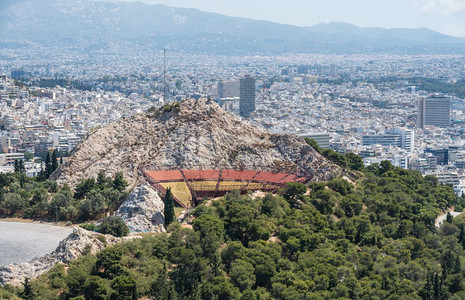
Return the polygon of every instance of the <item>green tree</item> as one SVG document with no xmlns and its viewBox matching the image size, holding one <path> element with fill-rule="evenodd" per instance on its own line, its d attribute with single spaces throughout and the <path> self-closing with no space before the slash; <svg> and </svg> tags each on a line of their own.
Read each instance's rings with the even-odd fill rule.
<svg viewBox="0 0 465 300">
<path fill-rule="evenodd" d="M 164 216 L 165 228 L 174 221 L 175 221 L 174 202 L 171 192 L 171 188 L 168 188 L 165 195 L 164 200 Z"/>
<path fill-rule="evenodd" d="M 21 159 L 15 159 L 14 162 L 14 172 L 17 173 L 25 173 L 26 171 L 24 164 L 24 161 Z"/>
<path fill-rule="evenodd" d="M 303 196 L 307 189 L 305 185 L 301 183 L 295 182 L 290 182 L 292 183 L 287 183 L 285 188 L 282 189 L 281 194 L 289 203 L 292 207 L 295 207 L 299 201 L 303 201 L 304 200 L 304 196 Z"/>
<path fill-rule="evenodd" d="M 90 276 L 86 281 L 83 287 L 86 299 L 105 300 L 109 299 L 110 293 L 110 287 L 107 281 L 104 279 L 97 276 Z"/>
<path fill-rule="evenodd" d="M 113 188 L 121 192 L 123 192 L 126 188 L 128 185 L 127 181 L 125 180 L 122 172 L 117 172 L 113 180 Z"/>
<path fill-rule="evenodd" d="M 45 162 L 45 177 L 47 178 L 51 177 L 49 176 L 54 172 L 53 167 L 51 159 L 50 153 L 51 152 L 47 151 Z"/>
<path fill-rule="evenodd" d="M 342 178 L 338 178 L 328 182 L 328 187 L 342 195 L 347 195 L 352 190 L 353 186 L 353 185 L 346 180 Z"/>
<path fill-rule="evenodd" d="M 136 300 L 137 298 L 137 287 L 136 282 L 132 277 L 125 275 L 119 275 L 112 280 L 111 286 L 115 291 L 116 292 L 112 295 L 112 299 L 115 298 L 115 299 L 124 300 Z"/>
<path fill-rule="evenodd" d="M 20 160 L 16 159 L 14 161 L 14 171 L 15 173 L 19 173 L 20 171 L 19 165 L 19 161 Z"/>
<path fill-rule="evenodd" d="M 23 283 L 24 289 L 22 293 L 21 296 L 22 299 L 33 299 L 34 296 L 33 293 L 29 278 L 26 278 L 24 284 Z"/>
<path fill-rule="evenodd" d="M 451 211 L 449 211 L 446 216 L 446 222 L 451 223 L 452 223 L 453 219 L 453 217 L 451 213 L 449 212 Z"/>
<path fill-rule="evenodd" d="M 15 213 L 23 209 L 27 206 L 27 202 L 17 193 L 7 193 L 3 196 L 3 200 L 0 204 L 1 207 L 6 210 L 11 214 Z"/>
<path fill-rule="evenodd" d="M 353 153 L 350 152 L 345 155 L 345 158 L 347 162 L 347 167 L 353 170 L 358 171 L 362 171 L 364 167 L 363 159 L 359 156 Z"/>
<path fill-rule="evenodd" d="M 104 189 L 110 186 L 111 186 L 111 179 L 104 174 L 106 173 L 102 170 L 100 171 L 99 171 L 96 182 L 96 187 L 100 189 Z"/>
<path fill-rule="evenodd" d="M 168 253 L 168 258 L 170 262 L 176 265 L 172 272 L 169 275 L 178 293 L 182 296 L 190 295 L 196 288 L 200 282 L 203 274 L 207 270 L 204 260 L 196 256 L 195 250 L 182 247 L 176 247 L 170 249 Z"/>
<path fill-rule="evenodd" d="M 390 161 L 386 160 L 385 160 L 381 162 L 379 166 L 379 171 L 381 175 L 385 173 L 394 169 L 394 167 Z"/>
<path fill-rule="evenodd" d="M 103 278 L 109 278 L 111 279 L 121 274 L 122 270 L 121 260 L 123 252 L 121 248 L 117 247 L 108 247 L 103 250 L 97 254 L 97 260 L 95 263 L 92 273 L 99 276 Z"/>
<path fill-rule="evenodd" d="M 359 215 L 361 212 L 363 207 L 363 203 L 359 196 L 354 194 L 350 194 L 344 197 L 343 197 L 339 204 L 339 206 L 344 212 L 346 216 L 351 217 Z"/>
<path fill-rule="evenodd" d="M 30 161 L 34 158 L 34 154 L 29 152 L 25 152 L 24 154 L 24 158 L 26 161 Z"/>
<path fill-rule="evenodd" d="M 86 199 L 85 199 L 79 204 L 80 218 L 82 220 L 87 220 L 92 219 L 104 213 L 106 206 L 105 199 L 99 190 L 91 190 L 87 195 Z"/>
<path fill-rule="evenodd" d="M 224 222 L 218 218 L 214 216 L 210 215 L 203 215 L 198 217 L 194 220 L 193 225 L 194 230 L 200 233 L 200 243 L 205 257 L 212 258 L 216 251 L 224 240 L 223 236 L 225 232 L 224 226 Z"/>
<path fill-rule="evenodd" d="M 116 237 L 120 237 L 125 236 L 129 234 L 129 229 L 125 222 L 119 217 L 107 217 L 103 219 L 102 223 L 99 228 L 99 232 L 103 234 L 110 234 Z"/>
<path fill-rule="evenodd" d="M 58 156 L 57 158 L 58 154 L 57 149 L 55 149 L 52 154 L 52 162 L 51 160 L 52 168 L 52 174 L 58 167 Z"/>
<path fill-rule="evenodd" d="M 252 264 L 243 260 L 239 259 L 234 261 L 231 265 L 231 269 L 229 273 L 231 277 L 232 282 L 242 291 L 252 287 L 255 285 L 255 277 L 254 273 L 255 269 Z"/>
<path fill-rule="evenodd" d="M 76 187 L 74 195 L 74 198 L 78 199 L 82 199 L 85 198 L 88 193 L 96 186 L 95 179 L 91 178 L 87 179 L 85 179 L 80 182 Z"/>
<path fill-rule="evenodd" d="M 57 194 L 53 197 L 51 202 L 49 204 L 49 208 L 48 210 L 53 217 L 55 217 L 57 213 L 59 218 L 60 219 L 68 219 L 69 215 L 67 215 L 64 213 L 68 207 L 73 206 L 73 200 L 71 191 L 69 187 L 63 187 L 63 188 L 59 190 Z"/>
<path fill-rule="evenodd" d="M 156 279 L 152 284 L 150 290 L 150 292 L 151 296 L 156 298 L 163 299 L 170 299 L 170 285 L 169 287 L 167 272 L 165 264 L 161 273 L 160 275 L 159 273 Z"/>
<path fill-rule="evenodd" d="M 340 166 L 344 168 L 347 166 L 346 160 L 344 156 L 344 155 L 338 153 L 331 149 L 323 149 L 321 152 L 322 155 L 333 162 Z"/>
</svg>

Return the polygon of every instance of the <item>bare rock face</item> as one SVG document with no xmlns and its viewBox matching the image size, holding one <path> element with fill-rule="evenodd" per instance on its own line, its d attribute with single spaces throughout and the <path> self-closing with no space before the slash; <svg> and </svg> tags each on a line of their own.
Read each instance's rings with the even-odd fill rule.
<svg viewBox="0 0 465 300">
<path fill-rule="evenodd" d="M 103 235 L 89 231 L 76 227 L 70 235 L 65 239 L 61 241 L 55 251 L 42 257 L 33 259 L 29 262 L 8 265 L 0 267 L 0 285 L 10 284 L 16 286 L 23 284 L 26 278 L 33 279 L 43 274 L 52 268 L 56 264 L 61 262 L 66 264 L 80 256 L 89 253 L 96 253 L 102 250 L 108 245 L 114 244 L 125 240 L 125 238 L 117 238 L 110 235 Z"/>
<path fill-rule="evenodd" d="M 312 176 L 314 181 L 328 180 L 340 173 L 340 168 L 331 163 L 319 154 L 300 137 L 284 134 L 271 134 L 254 126 L 241 122 L 240 119 L 222 110 L 214 101 L 203 99 L 195 100 L 191 99 L 169 106 L 154 113 L 126 118 L 105 127 L 89 135 L 87 139 L 81 142 L 68 162 L 52 176 L 60 183 L 66 183 L 73 187 L 83 178 L 96 177 L 99 171 L 104 170 L 110 176 L 121 170 L 133 189 L 145 181 L 141 169 L 151 170 L 181 168 L 190 169 L 250 169 L 294 172 L 298 170 Z"/>
<path fill-rule="evenodd" d="M 164 209 L 164 204 L 157 191 L 148 184 L 143 184 L 132 191 L 125 202 L 120 206 L 116 213 L 116 215 L 122 218 L 128 226 L 132 233 L 149 232 L 165 232 L 163 211 Z"/>
</svg>

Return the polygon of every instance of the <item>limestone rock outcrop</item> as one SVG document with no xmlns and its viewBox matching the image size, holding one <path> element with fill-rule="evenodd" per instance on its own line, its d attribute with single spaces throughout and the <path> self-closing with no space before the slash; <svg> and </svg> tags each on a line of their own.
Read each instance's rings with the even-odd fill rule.
<svg viewBox="0 0 465 300">
<path fill-rule="evenodd" d="M 121 170 L 132 188 L 145 182 L 141 169 L 152 170 L 172 168 L 201 169 L 255 169 L 294 172 L 298 170 L 312 176 L 314 181 L 328 180 L 340 173 L 340 169 L 319 154 L 300 137 L 286 134 L 272 134 L 252 125 L 243 122 L 237 117 L 226 112 L 212 100 L 200 99 L 191 99 L 170 105 L 148 114 L 141 114 L 119 120 L 92 133 L 79 144 L 70 159 L 52 175 L 59 182 L 74 186 L 83 178 L 94 177 L 102 170 L 109 176 Z"/>
<path fill-rule="evenodd" d="M 164 204 L 157 191 L 148 184 L 143 184 L 132 191 L 125 202 L 120 206 L 115 215 L 122 218 L 128 226 L 132 233 L 151 232 L 165 232 L 163 211 L 164 209 Z"/>
<path fill-rule="evenodd" d="M 55 251 L 42 257 L 33 259 L 29 262 L 19 263 L 12 264 L 0 267 L 0 285 L 9 284 L 15 286 L 23 284 L 26 278 L 32 279 L 37 277 L 48 271 L 56 264 L 61 262 L 66 264 L 80 256 L 90 252 L 94 254 L 105 248 L 106 246 L 120 242 L 129 238 L 117 238 L 110 235 L 103 235 L 89 231 L 76 227 L 68 237 L 61 241 Z"/>
</svg>

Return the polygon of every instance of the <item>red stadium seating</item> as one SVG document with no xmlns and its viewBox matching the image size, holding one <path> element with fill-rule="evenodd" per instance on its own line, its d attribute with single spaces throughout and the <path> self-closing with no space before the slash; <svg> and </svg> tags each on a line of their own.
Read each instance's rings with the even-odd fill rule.
<svg viewBox="0 0 465 300">
<path fill-rule="evenodd" d="M 258 172 L 259 171 L 247 170 L 222 170 L 221 180 L 225 180 L 244 181 L 250 181 Z"/>
<path fill-rule="evenodd" d="M 148 180 L 161 194 L 165 193 L 167 187 L 171 187 L 176 202 L 183 207 L 187 207 L 191 205 L 197 205 L 198 201 L 206 197 L 219 197 L 224 195 L 234 189 L 239 189 L 242 193 L 246 193 L 247 191 L 260 190 L 267 192 L 274 192 L 280 188 L 288 182 L 300 182 L 304 183 L 311 179 L 307 177 L 284 173 L 275 173 L 266 171 L 244 170 L 167 170 L 165 171 L 149 171 L 145 172 Z"/>
<path fill-rule="evenodd" d="M 291 174 L 287 176 L 278 182 L 280 183 L 295 182 L 297 180 L 298 176 L 293 174 Z"/>
<path fill-rule="evenodd" d="M 158 182 L 175 181 L 183 181 L 184 179 L 182 175 L 180 170 L 168 170 L 164 171 L 150 171 L 146 172 L 147 175 L 151 177 L 154 181 Z"/>
<path fill-rule="evenodd" d="M 261 172 L 252 180 L 255 181 L 264 182 L 277 183 L 289 174 L 282 173 L 262 172 Z"/>
<path fill-rule="evenodd" d="M 219 176 L 219 170 L 182 170 L 187 180 L 218 180 Z"/>
</svg>

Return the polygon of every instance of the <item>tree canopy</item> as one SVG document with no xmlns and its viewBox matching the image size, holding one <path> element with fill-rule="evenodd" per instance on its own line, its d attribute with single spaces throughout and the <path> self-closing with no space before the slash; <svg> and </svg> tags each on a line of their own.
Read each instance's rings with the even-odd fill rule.
<svg viewBox="0 0 465 300">
<path fill-rule="evenodd" d="M 28 294 L 38 299 L 110 299 L 134 299 L 140 297 L 165 299 L 464 299 L 465 216 L 457 216 L 436 229 L 434 221 L 441 212 L 452 206 L 461 211 L 464 207 L 464 200 L 455 196 L 452 189 L 414 171 L 405 170 L 384 163 L 364 168 L 364 178 L 354 184 L 337 179 L 329 182 L 309 184 L 310 194 L 301 185 L 288 185 L 280 194 L 254 198 L 234 192 L 210 203 L 198 206 L 192 213 L 192 229 L 179 226 L 170 226 L 170 232 L 148 236 L 110 247 L 97 255 L 88 254 L 72 262 L 66 272 L 61 264 L 37 279 L 28 282 Z M 10 293 L 21 295 L 22 289 L 0 290 L 0 295 Z"/>
</svg>

